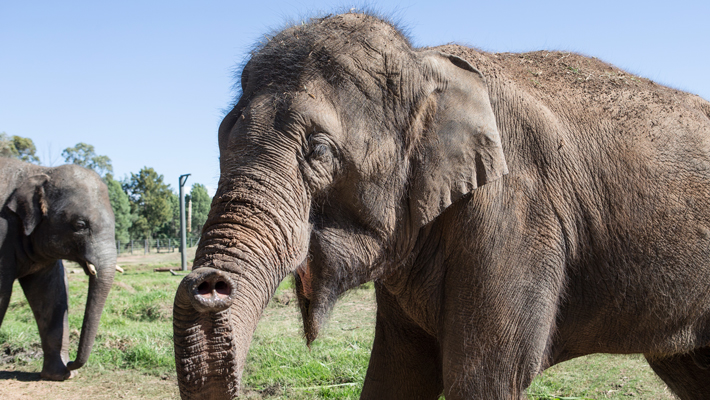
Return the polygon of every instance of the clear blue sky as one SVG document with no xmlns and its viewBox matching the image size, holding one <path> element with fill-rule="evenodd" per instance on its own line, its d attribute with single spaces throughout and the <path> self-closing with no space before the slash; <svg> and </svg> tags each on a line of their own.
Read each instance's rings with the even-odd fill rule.
<svg viewBox="0 0 710 400">
<path fill-rule="evenodd" d="M 0 2 L 0 132 L 33 138 L 43 164 L 62 164 L 61 150 L 82 141 L 95 145 L 97 153 L 110 156 L 118 179 L 147 166 L 155 168 L 175 190 L 179 174 L 192 173 L 187 185 L 197 182 L 207 185 L 213 194 L 219 176 L 217 138 L 217 128 L 232 98 L 235 68 L 242 63 L 251 48 L 266 33 L 286 23 L 323 12 L 363 7 L 363 3 L 281 0 L 229 1 L 5 1 Z M 456 42 L 495 52 L 514 52 L 546 49 L 573 51 L 597 57 L 646 78 L 710 98 L 710 1 L 496 1 L 370 1 L 371 7 L 399 21 L 418 47 Z"/>
</svg>

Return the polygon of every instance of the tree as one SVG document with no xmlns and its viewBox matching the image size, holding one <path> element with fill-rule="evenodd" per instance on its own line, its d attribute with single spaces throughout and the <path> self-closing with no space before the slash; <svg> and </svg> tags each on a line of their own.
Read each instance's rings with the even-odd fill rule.
<svg viewBox="0 0 710 400">
<path fill-rule="evenodd" d="M 179 196 L 171 191 L 168 197 L 168 201 L 170 205 L 171 217 L 169 221 L 164 222 L 162 226 L 158 229 L 155 236 L 160 239 L 169 238 L 178 238 L 180 234 L 179 229 L 179 222 L 180 218 L 179 211 Z"/>
<path fill-rule="evenodd" d="M 136 216 L 130 229 L 132 238 L 156 238 L 159 230 L 173 218 L 173 208 L 171 198 L 174 194 L 171 190 L 169 185 L 165 184 L 163 175 L 159 175 L 153 168 L 145 167 L 136 174 L 131 173 L 130 179 L 123 183 L 123 189 L 128 195 L 131 205 L 131 212 Z"/>
<path fill-rule="evenodd" d="M 95 146 L 81 142 L 74 147 L 70 147 L 63 150 L 61 155 L 65 158 L 65 162 L 79 165 L 93 170 L 103 177 L 107 174 L 113 172 L 111 160 L 108 156 L 95 154 Z"/>
<path fill-rule="evenodd" d="M 207 219 L 211 204 L 211 198 L 209 195 L 205 186 L 198 183 L 192 185 L 191 191 L 187 198 L 192 200 L 191 235 L 196 238 L 200 236 L 202 231 L 202 228 Z"/>
<path fill-rule="evenodd" d="M 40 161 L 36 153 L 36 147 L 32 139 L 14 135 L 10 137 L 6 132 L 0 132 L 0 156 L 5 157 L 10 157 L 37 164 L 39 165 Z"/>
<path fill-rule="evenodd" d="M 133 216 L 131 212 L 130 202 L 128 196 L 124 191 L 119 181 L 114 180 L 111 174 L 107 173 L 104 179 L 107 185 L 110 202 L 115 216 L 115 239 L 125 243 L 130 240 L 130 229 L 133 224 Z"/>
</svg>

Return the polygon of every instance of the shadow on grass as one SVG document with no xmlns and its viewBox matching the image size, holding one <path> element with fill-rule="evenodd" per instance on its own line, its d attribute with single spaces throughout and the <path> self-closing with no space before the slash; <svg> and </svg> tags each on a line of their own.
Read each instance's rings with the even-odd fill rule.
<svg viewBox="0 0 710 400">
<path fill-rule="evenodd" d="M 33 382 L 41 380 L 40 373 L 36 372 L 30 372 L 8 371 L 0 371 L 0 380 L 15 380 L 25 382 Z"/>
</svg>

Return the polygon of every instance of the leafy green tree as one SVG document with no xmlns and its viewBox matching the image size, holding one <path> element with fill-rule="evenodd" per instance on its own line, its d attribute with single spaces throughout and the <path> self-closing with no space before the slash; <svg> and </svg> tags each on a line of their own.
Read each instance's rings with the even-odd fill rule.
<svg viewBox="0 0 710 400">
<path fill-rule="evenodd" d="M 4 132 L 0 132 L 0 156 L 16 158 L 29 162 L 39 164 L 40 162 L 39 158 L 36 154 L 36 147 L 32 139 L 21 137 L 16 135 L 10 136 Z"/>
<path fill-rule="evenodd" d="M 158 229 L 156 237 L 161 239 L 168 238 L 179 238 L 180 233 L 179 230 L 180 229 L 179 224 L 180 219 L 179 210 L 179 196 L 171 191 L 168 197 L 168 200 L 170 204 L 171 213 L 171 217 L 169 221 L 164 222 L 162 226 Z"/>
<path fill-rule="evenodd" d="M 135 208 L 133 203 L 131 203 L 131 214 L 133 222 L 130 228 L 129 227 L 129 232 L 131 239 L 142 239 L 151 238 L 151 227 L 145 217 L 139 214 Z"/>
<path fill-rule="evenodd" d="M 129 241 L 131 237 L 129 231 L 133 223 L 133 216 L 131 212 L 130 202 L 128 196 L 124 191 L 120 182 L 116 181 L 110 173 L 107 173 L 103 180 L 107 183 L 110 202 L 115 216 L 115 239 L 125 243 Z"/>
<path fill-rule="evenodd" d="M 198 183 L 192 185 L 190 194 L 187 197 L 192 200 L 192 207 L 191 230 L 190 235 L 196 238 L 200 236 L 211 206 L 211 198 L 209 195 L 205 186 Z"/>
<path fill-rule="evenodd" d="M 128 195 L 131 205 L 131 211 L 135 217 L 133 224 L 129 230 L 132 238 L 157 238 L 161 228 L 173 218 L 173 207 L 171 197 L 175 195 L 171 190 L 169 185 L 164 183 L 164 176 L 160 175 L 152 168 L 145 167 L 136 174 L 131 173 L 130 179 L 123 183 L 123 189 Z"/>
<path fill-rule="evenodd" d="M 79 165 L 93 170 L 103 177 L 107 174 L 113 172 L 111 160 L 108 156 L 95 154 L 95 146 L 81 142 L 72 147 L 69 147 L 63 150 L 61 155 L 65 158 L 65 162 Z"/>
</svg>

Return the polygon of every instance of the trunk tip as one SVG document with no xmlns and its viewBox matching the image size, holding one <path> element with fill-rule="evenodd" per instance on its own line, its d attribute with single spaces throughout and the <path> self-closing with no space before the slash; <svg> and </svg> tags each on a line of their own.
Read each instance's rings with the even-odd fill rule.
<svg viewBox="0 0 710 400">
<path fill-rule="evenodd" d="M 78 369 L 82 367 L 85 363 L 85 362 L 74 360 L 76 361 L 71 361 L 67 363 L 67 369 L 71 371 L 77 370 Z"/>
<path fill-rule="evenodd" d="M 236 294 L 236 284 L 228 274 L 222 271 L 212 268 L 205 267 L 194 270 L 186 276 L 183 281 L 179 290 L 188 296 L 190 302 L 196 311 L 204 313 L 211 313 L 220 312 L 230 307 Z"/>
</svg>

